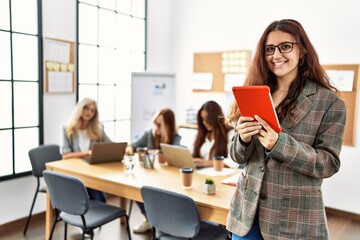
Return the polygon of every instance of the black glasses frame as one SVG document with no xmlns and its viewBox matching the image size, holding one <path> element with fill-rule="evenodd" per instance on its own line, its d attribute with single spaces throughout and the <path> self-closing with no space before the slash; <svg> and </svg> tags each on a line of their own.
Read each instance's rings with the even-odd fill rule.
<svg viewBox="0 0 360 240">
<path fill-rule="evenodd" d="M 293 50 L 294 44 L 297 44 L 297 42 L 283 42 L 277 45 L 265 45 L 264 51 L 265 49 L 265 55 L 269 56 L 274 54 L 276 50 L 277 47 L 280 53 L 289 53 Z M 282 46 L 287 45 L 290 44 L 291 46 L 292 47 L 287 50 L 282 49 Z M 267 51 L 269 47 L 272 47 L 273 48 L 271 52 L 270 53 Z"/>
</svg>

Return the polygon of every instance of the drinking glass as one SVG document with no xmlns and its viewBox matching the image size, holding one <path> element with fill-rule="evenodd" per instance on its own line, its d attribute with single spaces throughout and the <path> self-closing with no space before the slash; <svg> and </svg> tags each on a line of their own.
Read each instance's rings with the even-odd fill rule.
<svg viewBox="0 0 360 240">
<path fill-rule="evenodd" d="M 125 155 L 123 160 L 127 174 L 133 174 L 133 169 L 135 165 L 135 157 L 130 155 Z"/>
</svg>

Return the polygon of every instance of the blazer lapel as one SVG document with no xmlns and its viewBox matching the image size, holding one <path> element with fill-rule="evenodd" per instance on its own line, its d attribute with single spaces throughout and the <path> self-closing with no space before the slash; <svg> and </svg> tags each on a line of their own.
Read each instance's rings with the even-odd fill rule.
<svg viewBox="0 0 360 240">
<path fill-rule="evenodd" d="M 308 97 L 308 96 L 313 94 L 317 91 L 316 88 L 316 84 L 311 82 L 308 82 L 305 86 L 302 92 L 297 99 L 298 103 L 293 111 L 293 114 L 287 116 L 284 120 L 285 120 L 284 125 L 288 129 L 294 128 L 305 116 L 311 109 L 312 107 L 312 102 Z"/>
</svg>

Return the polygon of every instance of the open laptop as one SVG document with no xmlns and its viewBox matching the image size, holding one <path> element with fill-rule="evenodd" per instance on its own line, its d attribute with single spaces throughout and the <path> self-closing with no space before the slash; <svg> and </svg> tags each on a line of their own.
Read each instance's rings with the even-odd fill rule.
<svg viewBox="0 0 360 240">
<path fill-rule="evenodd" d="M 121 162 L 124 156 L 127 144 L 127 142 L 113 143 L 115 142 L 106 142 L 104 143 L 94 143 L 92 146 L 92 152 L 91 156 L 83 159 L 87 161 L 87 162 L 91 164 L 95 164 L 111 162 Z"/>
<path fill-rule="evenodd" d="M 189 149 L 184 147 L 167 144 L 160 143 L 161 151 L 162 149 L 165 158 L 169 166 L 173 166 L 181 168 L 184 167 L 190 167 L 196 170 L 196 166 L 193 160 L 192 154 L 190 153 Z"/>
</svg>

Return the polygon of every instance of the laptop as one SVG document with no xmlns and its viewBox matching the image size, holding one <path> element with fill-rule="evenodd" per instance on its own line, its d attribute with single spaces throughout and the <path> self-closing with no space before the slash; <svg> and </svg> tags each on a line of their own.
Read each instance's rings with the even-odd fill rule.
<svg viewBox="0 0 360 240">
<path fill-rule="evenodd" d="M 162 149 L 165 158 L 169 166 L 180 167 L 178 168 L 186 167 L 190 167 L 196 170 L 196 166 L 193 160 L 192 154 L 190 153 L 189 149 L 184 147 L 167 144 L 160 143 L 161 151 Z"/>
<path fill-rule="evenodd" d="M 106 142 L 102 143 L 94 143 L 92 146 L 92 155 L 83 159 L 86 161 L 90 164 L 95 164 L 111 162 L 121 162 L 124 156 L 127 144 L 127 142 L 122 142 L 118 143 L 112 142 Z"/>
</svg>

